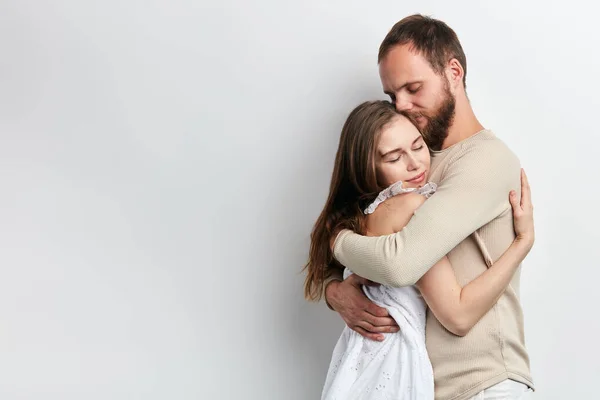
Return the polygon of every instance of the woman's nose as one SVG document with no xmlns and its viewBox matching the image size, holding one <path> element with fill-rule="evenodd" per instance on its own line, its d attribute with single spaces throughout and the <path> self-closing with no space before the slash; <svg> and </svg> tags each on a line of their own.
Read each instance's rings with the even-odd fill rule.
<svg viewBox="0 0 600 400">
<path fill-rule="evenodd" d="M 408 160 L 407 161 L 407 167 L 409 171 L 417 170 L 419 168 L 419 164 L 417 160 L 413 156 L 409 154 L 410 155 L 407 155 Z"/>
</svg>

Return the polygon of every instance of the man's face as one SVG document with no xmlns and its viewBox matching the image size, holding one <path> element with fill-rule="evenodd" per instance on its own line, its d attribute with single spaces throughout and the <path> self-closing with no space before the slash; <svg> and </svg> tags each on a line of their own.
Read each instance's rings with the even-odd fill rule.
<svg viewBox="0 0 600 400">
<path fill-rule="evenodd" d="M 406 114 L 414 121 L 421 131 L 430 148 L 437 150 L 441 149 L 444 140 L 447 136 L 455 114 L 455 98 L 450 89 L 450 85 L 446 76 L 436 73 L 424 57 L 411 50 L 409 45 L 400 45 L 391 49 L 381 62 L 379 66 L 379 70 L 384 92 L 389 95 L 397 110 Z"/>
</svg>

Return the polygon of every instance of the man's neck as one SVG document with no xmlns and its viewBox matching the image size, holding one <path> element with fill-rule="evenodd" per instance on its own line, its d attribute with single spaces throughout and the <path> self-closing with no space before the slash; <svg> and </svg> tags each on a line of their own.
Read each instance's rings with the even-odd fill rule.
<svg viewBox="0 0 600 400">
<path fill-rule="evenodd" d="M 484 129 L 483 125 L 478 121 L 468 100 L 465 96 L 461 101 L 457 101 L 454 119 L 452 124 L 449 129 L 448 135 L 444 141 L 442 146 L 442 150 L 470 137 Z"/>
</svg>

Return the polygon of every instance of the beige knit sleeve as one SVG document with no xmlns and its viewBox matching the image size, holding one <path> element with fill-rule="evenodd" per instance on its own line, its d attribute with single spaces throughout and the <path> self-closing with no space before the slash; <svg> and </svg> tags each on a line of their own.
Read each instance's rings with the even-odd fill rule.
<svg viewBox="0 0 600 400">
<path fill-rule="evenodd" d="M 510 190 L 516 189 L 520 193 L 520 187 L 514 187 L 513 182 L 519 182 L 520 166 L 518 159 L 500 140 L 494 138 L 465 144 L 449 163 L 439 183 L 438 191 L 419 208 L 404 229 L 395 234 L 377 237 L 365 237 L 350 231 L 341 231 L 334 246 L 334 256 L 342 264 L 358 275 L 376 282 L 396 287 L 413 285 L 438 261 L 463 240 L 478 229 L 511 208 L 508 198 Z"/>
</svg>

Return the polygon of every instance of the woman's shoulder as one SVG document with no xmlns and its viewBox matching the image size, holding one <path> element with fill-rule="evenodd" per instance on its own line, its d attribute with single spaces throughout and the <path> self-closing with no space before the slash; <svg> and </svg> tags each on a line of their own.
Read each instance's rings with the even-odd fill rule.
<svg viewBox="0 0 600 400">
<path fill-rule="evenodd" d="M 394 233 L 402 229 L 408 222 L 413 215 L 415 210 L 425 202 L 426 196 L 416 192 L 410 192 L 396 195 L 387 199 L 379 205 L 373 213 L 368 216 L 367 221 L 367 231 L 374 236 L 390 234 Z"/>
<path fill-rule="evenodd" d="M 416 209 L 422 205 L 426 200 L 425 196 L 417 192 L 410 192 L 394 196 L 388 199 L 380 205 L 377 210 L 375 210 L 374 214 L 379 214 L 383 217 L 388 218 L 393 218 L 398 215 L 407 214 L 412 215 Z"/>
</svg>

